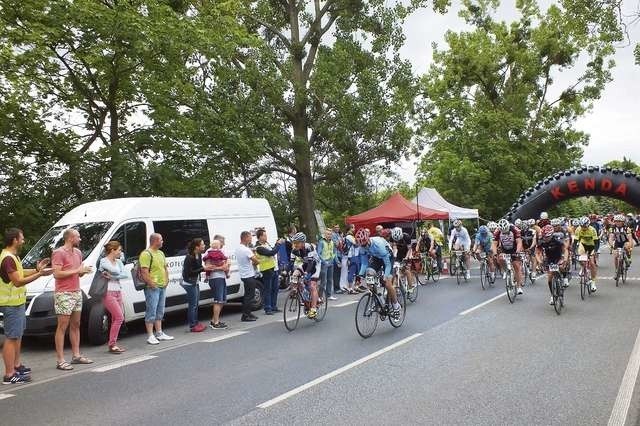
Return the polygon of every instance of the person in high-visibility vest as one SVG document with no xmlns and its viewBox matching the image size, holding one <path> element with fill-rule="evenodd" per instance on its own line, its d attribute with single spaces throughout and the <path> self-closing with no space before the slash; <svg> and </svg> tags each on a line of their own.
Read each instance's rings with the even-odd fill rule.
<svg viewBox="0 0 640 426">
<path fill-rule="evenodd" d="M 24 269 L 18 254 L 24 244 L 24 235 L 20 229 L 13 228 L 5 231 L 3 249 L 0 254 L 0 311 L 3 315 L 5 340 L 3 351 L 3 359 L 5 367 L 5 374 L 3 378 L 3 384 L 18 384 L 31 381 L 31 369 L 23 365 L 20 358 L 21 340 L 26 324 L 25 306 L 26 302 L 26 285 L 41 276 L 51 275 L 52 271 L 48 266 L 50 259 L 44 259 L 38 262 L 35 269 Z"/>
</svg>

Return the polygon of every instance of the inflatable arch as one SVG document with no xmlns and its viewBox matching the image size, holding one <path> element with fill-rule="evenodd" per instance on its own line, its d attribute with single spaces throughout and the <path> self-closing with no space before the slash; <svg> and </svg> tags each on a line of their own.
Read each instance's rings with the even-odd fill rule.
<svg viewBox="0 0 640 426">
<path fill-rule="evenodd" d="M 510 222 L 516 219 L 538 218 L 540 213 L 561 202 L 573 198 L 597 195 L 620 199 L 635 207 L 640 209 L 640 176 L 633 172 L 607 167 L 582 166 L 582 167 L 559 172 L 538 182 L 523 193 L 505 216 Z"/>
</svg>

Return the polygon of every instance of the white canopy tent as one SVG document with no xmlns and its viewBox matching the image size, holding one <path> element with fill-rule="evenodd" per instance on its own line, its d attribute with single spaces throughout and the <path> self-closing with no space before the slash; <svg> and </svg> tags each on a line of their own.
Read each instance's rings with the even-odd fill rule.
<svg viewBox="0 0 640 426">
<path fill-rule="evenodd" d="M 447 211 L 449 214 L 449 220 L 462 219 L 479 219 L 478 210 L 460 207 L 450 203 L 441 196 L 435 188 L 422 188 L 412 202 L 421 206 L 437 210 Z"/>
</svg>

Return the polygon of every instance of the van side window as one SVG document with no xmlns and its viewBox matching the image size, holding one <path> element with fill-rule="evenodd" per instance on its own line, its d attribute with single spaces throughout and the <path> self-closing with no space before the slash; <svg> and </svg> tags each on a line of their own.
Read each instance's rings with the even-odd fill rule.
<svg viewBox="0 0 640 426">
<path fill-rule="evenodd" d="M 147 246 L 147 235 L 146 224 L 143 222 L 133 222 L 122 225 L 113 235 L 112 239 L 120 242 L 122 246 L 124 255 L 127 263 L 132 263 Z"/>
<path fill-rule="evenodd" d="M 154 232 L 161 234 L 163 238 L 163 246 L 161 250 L 164 252 L 166 257 L 170 257 L 186 255 L 187 251 L 187 246 L 190 241 L 195 238 L 202 238 L 208 247 L 210 239 L 206 220 L 173 220 L 171 221 L 153 221 Z"/>
</svg>

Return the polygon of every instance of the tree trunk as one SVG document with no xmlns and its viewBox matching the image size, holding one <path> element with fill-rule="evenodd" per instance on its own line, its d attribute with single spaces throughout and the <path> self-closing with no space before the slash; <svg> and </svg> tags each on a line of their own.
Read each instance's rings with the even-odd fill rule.
<svg viewBox="0 0 640 426">
<path fill-rule="evenodd" d="M 303 118 L 294 123 L 294 147 L 295 159 L 297 171 L 296 175 L 297 199 L 301 231 L 305 233 L 310 240 L 315 242 L 318 232 L 318 228 L 314 214 L 315 204 L 313 181 L 311 172 L 310 149 L 308 141 L 306 121 Z"/>
</svg>

